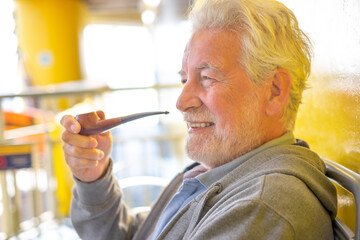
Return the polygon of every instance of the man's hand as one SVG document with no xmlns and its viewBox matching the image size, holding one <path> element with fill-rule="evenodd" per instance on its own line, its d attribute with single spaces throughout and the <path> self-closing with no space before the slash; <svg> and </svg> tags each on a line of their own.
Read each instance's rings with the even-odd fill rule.
<svg viewBox="0 0 360 240">
<path fill-rule="evenodd" d="M 80 123 L 72 116 L 66 115 L 61 118 L 61 124 L 65 129 L 62 134 L 63 146 L 66 161 L 75 177 L 84 182 L 92 182 L 102 177 L 109 164 L 109 159 L 112 146 L 112 138 L 109 131 L 98 135 L 86 136 L 79 135 L 81 128 Z M 104 113 L 98 110 L 97 114 L 101 119 L 105 119 Z"/>
</svg>

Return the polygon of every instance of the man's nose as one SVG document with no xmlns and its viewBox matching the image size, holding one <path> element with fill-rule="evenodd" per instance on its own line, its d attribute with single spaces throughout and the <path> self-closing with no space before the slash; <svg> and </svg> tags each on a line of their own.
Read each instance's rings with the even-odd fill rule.
<svg viewBox="0 0 360 240">
<path fill-rule="evenodd" d="M 177 100 L 176 106 L 179 111 L 183 112 L 187 112 L 202 105 L 202 102 L 200 98 L 200 90 L 196 83 L 188 81 L 185 84 L 180 95 Z"/>
</svg>

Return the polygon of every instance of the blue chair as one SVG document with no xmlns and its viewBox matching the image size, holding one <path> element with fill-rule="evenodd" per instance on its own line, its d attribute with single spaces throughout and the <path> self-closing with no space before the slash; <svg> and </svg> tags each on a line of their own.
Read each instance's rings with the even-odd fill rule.
<svg viewBox="0 0 360 240">
<path fill-rule="evenodd" d="M 328 178 L 348 191 L 354 196 L 356 207 L 356 218 L 355 233 L 351 231 L 347 225 L 346 225 L 337 217 L 334 222 L 334 240 L 360 240 L 360 175 L 354 172 L 339 164 L 325 158 L 322 158 L 325 163 L 326 167 L 326 174 Z"/>
</svg>

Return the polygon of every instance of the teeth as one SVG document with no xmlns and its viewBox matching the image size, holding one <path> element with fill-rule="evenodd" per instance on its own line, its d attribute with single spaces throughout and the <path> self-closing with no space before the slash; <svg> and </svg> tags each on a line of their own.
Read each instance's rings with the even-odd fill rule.
<svg viewBox="0 0 360 240">
<path fill-rule="evenodd" d="M 206 127 L 208 127 L 212 125 L 211 123 L 189 123 L 189 126 L 193 128 Z"/>
</svg>

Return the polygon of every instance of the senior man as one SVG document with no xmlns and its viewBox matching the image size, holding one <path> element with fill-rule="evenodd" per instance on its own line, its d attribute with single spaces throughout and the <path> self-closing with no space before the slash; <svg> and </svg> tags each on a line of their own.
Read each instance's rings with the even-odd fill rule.
<svg viewBox="0 0 360 240">
<path fill-rule="evenodd" d="M 82 239 L 257 239 L 333 239 L 332 220 L 336 214 L 336 189 L 326 177 L 324 163 L 303 141 L 295 139 L 292 133 L 298 108 L 310 69 L 310 50 L 308 38 L 300 29 L 293 13 L 282 4 L 273 0 L 197 0 L 192 8 L 190 18 L 193 25 L 193 33 L 185 49 L 180 75 L 183 88 L 177 102 L 177 108 L 182 112 L 188 128 L 186 146 L 187 155 L 196 162 L 173 180 L 147 216 L 131 216 L 122 200 L 122 194 L 112 173 L 110 154 L 112 142 L 110 132 L 89 137 L 78 135 L 81 127 L 71 115 L 62 117 L 64 149 L 66 160 L 74 175 L 76 183 L 74 188 L 71 215 L 74 226 Z"/>
</svg>

